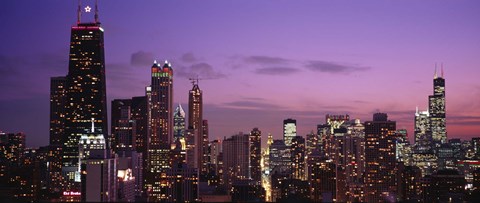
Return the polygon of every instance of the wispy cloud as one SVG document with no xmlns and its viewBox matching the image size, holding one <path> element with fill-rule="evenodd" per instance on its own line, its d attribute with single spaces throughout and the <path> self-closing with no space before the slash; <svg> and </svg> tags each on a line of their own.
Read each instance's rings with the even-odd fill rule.
<svg viewBox="0 0 480 203">
<path fill-rule="evenodd" d="M 268 109 L 272 109 L 280 107 L 277 105 L 265 102 L 255 101 L 250 101 L 242 100 L 240 101 L 236 101 L 224 103 L 223 105 L 227 107 L 234 108 L 238 108 L 245 109 L 243 108 L 252 109 L 261 109 L 263 110 Z"/>
<path fill-rule="evenodd" d="M 466 126 L 476 125 L 480 126 L 480 116 L 464 116 L 458 115 L 460 116 L 453 115 L 455 116 L 447 116 L 447 124 L 459 125 Z"/>
<path fill-rule="evenodd" d="M 148 67 L 152 65 L 154 61 L 154 54 L 150 52 L 140 51 L 133 53 L 131 56 L 130 64 L 133 66 L 144 67 Z"/>
<path fill-rule="evenodd" d="M 370 67 L 364 67 L 353 65 L 344 65 L 337 63 L 325 61 L 318 60 L 314 60 L 312 61 L 308 61 L 305 66 L 308 69 L 312 71 L 328 73 L 335 74 L 348 74 L 354 72 L 358 72 L 367 71 L 371 69 Z"/>
<path fill-rule="evenodd" d="M 183 62 L 192 63 L 197 61 L 198 60 L 196 56 L 191 52 L 190 52 L 183 54 L 180 58 L 181 61 Z"/>
<path fill-rule="evenodd" d="M 203 79 L 217 79 L 226 78 L 227 76 L 221 72 L 215 70 L 210 64 L 203 62 L 199 63 L 197 63 L 190 65 L 184 66 L 180 65 L 180 66 L 176 68 L 176 75 L 180 76 L 185 78 L 200 77 Z"/>
<path fill-rule="evenodd" d="M 295 68 L 287 67 L 270 67 L 266 68 L 259 68 L 255 70 L 255 73 L 265 75 L 288 75 L 300 72 L 300 70 Z"/>
<path fill-rule="evenodd" d="M 279 57 L 263 56 L 249 56 L 244 58 L 244 62 L 254 64 L 272 65 L 277 64 L 275 65 L 281 64 L 285 64 L 289 62 L 290 62 L 290 60 L 283 58 Z"/>
</svg>

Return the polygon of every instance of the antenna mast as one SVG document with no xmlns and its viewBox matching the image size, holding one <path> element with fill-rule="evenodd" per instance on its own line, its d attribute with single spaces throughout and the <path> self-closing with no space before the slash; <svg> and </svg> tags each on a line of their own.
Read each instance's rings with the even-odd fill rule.
<svg viewBox="0 0 480 203">
<path fill-rule="evenodd" d="M 443 65 L 443 61 L 441 64 L 441 77 L 444 78 L 444 72 Z"/>
<path fill-rule="evenodd" d="M 77 24 L 80 24 L 81 20 L 81 0 L 78 0 L 78 4 L 77 17 Z"/>
<path fill-rule="evenodd" d="M 96 0 L 95 3 L 95 14 L 94 19 L 95 17 L 95 23 L 96 23 L 100 22 L 98 20 L 98 0 Z"/>
</svg>

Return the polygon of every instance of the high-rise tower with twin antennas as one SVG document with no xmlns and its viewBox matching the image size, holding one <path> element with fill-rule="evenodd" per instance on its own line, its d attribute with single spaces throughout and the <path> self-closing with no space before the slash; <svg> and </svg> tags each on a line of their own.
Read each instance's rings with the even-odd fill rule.
<svg viewBox="0 0 480 203">
<path fill-rule="evenodd" d="M 104 31 L 100 25 L 98 13 L 98 2 L 95 0 L 94 5 L 84 4 L 80 1 L 78 2 L 77 19 L 76 24 L 71 27 L 71 32 L 68 73 L 66 77 L 65 104 L 65 133 L 63 143 L 63 171 L 66 175 L 66 179 L 68 183 L 80 182 L 79 174 L 79 141 L 82 134 L 91 130 L 92 120 L 95 122 L 95 131 L 103 135 L 105 140 L 108 140 L 107 119 L 106 89 L 104 47 Z M 109 148 L 108 141 L 107 148 Z"/>
<path fill-rule="evenodd" d="M 435 65 L 435 70 L 433 83 L 434 91 L 433 95 L 429 95 L 429 109 L 430 123 L 433 143 L 437 146 L 444 143 L 447 143 L 446 120 L 446 110 L 445 105 L 446 107 L 445 94 L 445 81 L 444 77 L 443 62 L 441 65 L 441 72 L 440 77 L 437 72 L 437 68 Z"/>
</svg>

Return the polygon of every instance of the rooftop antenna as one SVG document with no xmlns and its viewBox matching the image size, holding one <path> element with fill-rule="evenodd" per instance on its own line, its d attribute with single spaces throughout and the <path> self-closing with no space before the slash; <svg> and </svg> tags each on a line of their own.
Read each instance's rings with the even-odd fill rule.
<svg viewBox="0 0 480 203">
<path fill-rule="evenodd" d="M 100 22 L 98 20 L 98 0 L 96 0 L 95 3 L 95 16 L 94 14 L 95 23 L 96 23 Z"/>
<path fill-rule="evenodd" d="M 202 79 L 198 77 L 198 76 L 197 74 L 196 78 L 189 78 L 190 82 L 191 80 L 192 85 L 195 85 L 193 86 L 198 85 L 200 79 L 201 81 Z"/>
<path fill-rule="evenodd" d="M 435 69 L 434 78 L 435 80 L 438 76 L 437 75 L 437 63 L 435 63 Z"/>
<path fill-rule="evenodd" d="M 444 78 L 444 72 L 443 65 L 443 61 L 441 64 L 441 77 Z"/>
<path fill-rule="evenodd" d="M 80 24 L 81 20 L 81 0 L 78 0 L 78 4 L 77 17 L 77 24 Z"/>
</svg>

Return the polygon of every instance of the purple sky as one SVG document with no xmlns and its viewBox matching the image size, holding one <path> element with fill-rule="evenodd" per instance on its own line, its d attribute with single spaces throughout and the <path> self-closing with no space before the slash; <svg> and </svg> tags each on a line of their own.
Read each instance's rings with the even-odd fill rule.
<svg viewBox="0 0 480 203">
<path fill-rule="evenodd" d="M 480 1 L 411 1 L 145 1 L 99 1 L 100 19 L 105 30 L 105 42 L 108 103 L 113 99 L 144 95 L 144 86 L 150 83 L 150 68 L 154 59 L 161 61 L 168 59 L 172 64 L 174 71 L 174 97 L 176 103 L 182 103 L 187 111 L 188 90 L 192 87 L 187 78 L 197 74 L 206 79 L 199 82 L 204 94 L 204 118 L 209 120 L 211 139 L 229 136 L 239 131 L 247 132 L 258 126 L 265 136 L 270 131 L 276 139 L 281 137 L 283 118 L 296 118 L 300 136 L 316 129 L 316 125 L 325 122 L 325 114 L 348 114 L 363 121 L 370 120 L 373 113 L 379 111 L 389 113 L 389 119 L 397 121 L 397 128 L 406 128 L 412 137 L 415 106 L 426 111 L 428 104 L 428 95 L 433 93 L 433 77 L 435 62 L 443 62 L 445 69 L 447 104 L 447 129 L 449 138 L 458 137 L 467 139 L 480 135 L 480 48 Z M 0 36 L 2 40 L 0 48 L 0 130 L 6 132 L 26 132 L 28 146 L 48 145 L 49 101 L 49 77 L 67 75 L 70 28 L 76 21 L 76 1 L 7 1 L 2 3 Z"/>
</svg>

